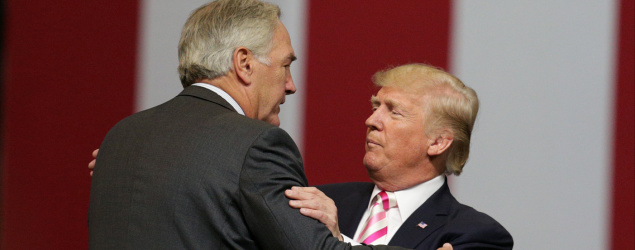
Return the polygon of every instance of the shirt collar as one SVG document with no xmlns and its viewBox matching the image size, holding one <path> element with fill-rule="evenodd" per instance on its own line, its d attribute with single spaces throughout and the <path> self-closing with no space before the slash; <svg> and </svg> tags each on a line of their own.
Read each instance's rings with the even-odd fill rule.
<svg viewBox="0 0 635 250">
<path fill-rule="evenodd" d="M 197 86 L 205 88 L 210 90 L 214 92 L 220 96 L 225 100 L 240 114 L 244 116 L 245 115 L 243 110 L 242 109 L 234 99 L 227 93 L 221 89 L 217 87 L 210 84 L 204 83 L 194 83 L 193 86 Z"/>
<path fill-rule="evenodd" d="M 403 222 L 418 208 L 430 197 L 438 190 L 442 187 L 445 181 L 444 175 L 440 175 L 432 179 L 407 189 L 401 190 L 394 192 L 397 200 L 397 205 Z M 371 196 L 371 203 L 373 198 L 382 190 L 375 186 Z"/>
</svg>

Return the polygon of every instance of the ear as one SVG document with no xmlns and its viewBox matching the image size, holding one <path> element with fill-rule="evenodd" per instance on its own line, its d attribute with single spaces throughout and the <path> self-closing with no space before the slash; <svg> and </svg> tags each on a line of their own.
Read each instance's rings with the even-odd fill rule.
<svg viewBox="0 0 635 250">
<path fill-rule="evenodd" d="M 448 130 L 445 130 L 436 135 L 436 137 L 431 139 L 431 143 L 428 149 L 428 155 L 433 156 L 440 155 L 447 151 L 451 145 L 453 141 L 453 137 L 454 137 L 452 132 Z"/>
<path fill-rule="evenodd" d="M 239 47 L 234 50 L 233 57 L 233 67 L 238 79 L 240 79 L 243 84 L 248 85 L 252 84 L 253 76 L 252 78 L 253 70 L 253 64 L 254 60 L 252 52 L 248 49 L 244 47 Z"/>
</svg>

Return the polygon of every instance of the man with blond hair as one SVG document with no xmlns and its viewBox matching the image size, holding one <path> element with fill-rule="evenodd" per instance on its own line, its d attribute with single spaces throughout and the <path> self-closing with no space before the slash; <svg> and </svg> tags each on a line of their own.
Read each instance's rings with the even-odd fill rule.
<svg viewBox="0 0 635 250">
<path fill-rule="evenodd" d="M 111 129 L 102 143 L 92 181 L 89 209 L 89 249 L 350 249 L 351 245 L 338 241 L 339 231 L 331 232 L 321 223 L 305 216 L 289 206 L 283 191 L 293 186 L 307 186 L 299 151 L 289 135 L 278 127 L 280 106 L 285 100 L 285 96 L 296 91 L 289 68 L 295 57 L 287 30 L 279 20 L 280 10 L 275 5 L 255 0 L 219 0 L 202 6 L 193 12 L 184 26 L 179 44 L 179 74 L 184 90 L 168 102 L 125 118 Z"/>
<path fill-rule="evenodd" d="M 373 80 L 380 89 L 371 99 L 373 114 L 366 120 L 367 134 L 365 146 L 366 152 L 363 161 L 372 183 L 343 183 L 318 186 L 319 190 L 314 188 L 294 188 L 289 197 L 299 199 L 290 203 L 296 208 L 304 208 L 303 214 L 318 219 L 331 227 L 337 227 L 334 222 L 339 218 L 339 231 L 356 241 L 368 244 L 385 244 L 416 249 L 435 249 L 449 242 L 454 249 L 511 249 L 513 245 L 512 237 L 506 229 L 491 217 L 457 201 L 450 192 L 445 175 L 460 175 L 469 155 L 470 138 L 479 107 L 477 95 L 474 90 L 466 86 L 457 78 L 439 69 L 423 64 L 408 64 L 375 73 Z"/>
</svg>

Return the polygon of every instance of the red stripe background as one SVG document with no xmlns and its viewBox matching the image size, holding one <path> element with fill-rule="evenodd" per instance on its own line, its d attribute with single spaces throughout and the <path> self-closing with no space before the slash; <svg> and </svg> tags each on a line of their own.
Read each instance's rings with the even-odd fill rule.
<svg viewBox="0 0 635 250">
<path fill-rule="evenodd" d="M 634 13 L 635 5 L 633 0 L 622 0 L 619 10 L 619 19 L 616 60 L 616 71 L 617 75 L 615 93 L 616 98 L 615 105 L 614 148 L 614 159 L 612 212 L 611 245 L 612 249 L 635 249 L 635 130 L 635 44 L 635 17 Z"/>
<path fill-rule="evenodd" d="M 311 185 L 336 182 L 359 181 L 369 181 L 362 163 L 364 153 L 365 129 L 365 120 L 371 114 L 370 98 L 376 91 L 372 86 L 371 77 L 375 72 L 391 65 L 395 66 L 411 62 L 425 62 L 448 69 L 448 51 L 450 27 L 450 1 L 354 1 L 323 0 L 310 2 L 308 37 L 308 62 L 306 76 L 306 85 L 304 143 L 305 170 Z"/>
<path fill-rule="evenodd" d="M 86 166 L 93 148 L 97 147 L 109 128 L 117 121 L 133 112 L 134 98 L 138 9 L 138 1 L 95 1 L 73 0 L 51 1 L 42 0 L 32 1 L 10 0 L 7 5 L 6 48 L 4 84 L 2 133 L 4 148 L 2 163 L 2 185 L 3 213 L 1 249 L 87 249 L 87 212 L 90 180 Z"/>
</svg>

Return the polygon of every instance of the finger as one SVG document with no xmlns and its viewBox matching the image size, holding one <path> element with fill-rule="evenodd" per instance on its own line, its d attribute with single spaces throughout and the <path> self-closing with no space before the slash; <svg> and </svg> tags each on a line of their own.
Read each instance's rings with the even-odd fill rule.
<svg viewBox="0 0 635 250">
<path fill-rule="evenodd" d="M 292 187 L 292 190 L 297 191 L 299 191 L 313 194 L 322 196 L 322 195 L 326 196 L 320 190 L 314 187 L 303 187 L 296 186 Z"/>
<path fill-rule="evenodd" d="M 93 171 L 90 171 L 90 176 L 93 176 Z"/>
<path fill-rule="evenodd" d="M 304 200 L 315 199 L 316 197 L 314 194 L 310 193 L 295 189 L 290 189 L 292 190 L 287 189 L 289 190 L 285 190 L 285 194 L 288 198 L 298 200 Z"/>
<path fill-rule="evenodd" d="M 453 248 L 451 244 L 449 243 L 445 243 L 442 247 L 437 249 L 438 250 L 453 250 Z"/>
<path fill-rule="evenodd" d="M 301 214 L 308 217 L 315 219 L 328 226 L 332 221 L 326 214 L 318 210 L 311 209 L 307 208 L 301 208 L 300 211 Z"/>
<path fill-rule="evenodd" d="M 331 199 L 318 189 L 314 187 L 299 187 L 295 186 L 291 188 L 290 193 L 291 197 L 287 195 L 287 197 L 294 199 L 303 200 L 315 199 L 325 203 L 333 203 L 332 199 Z"/>
<path fill-rule="evenodd" d="M 88 168 L 92 170 L 93 169 L 95 168 L 96 160 L 94 159 L 88 164 Z"/>
<path fill-rule="evenodd" d="M 97 157 L 99 149 L 95 149 L 92 153 L 92 155 L 95 159 Z"/>
<path fill-rule="evenodd" d="M 294 208 L 306 208 L 318 210 L 325 210 L 325 209 L 321 204 L 321 203 L 314 200 L 290 200 L 289 203 L 290 206 Z"/>
</svg>

